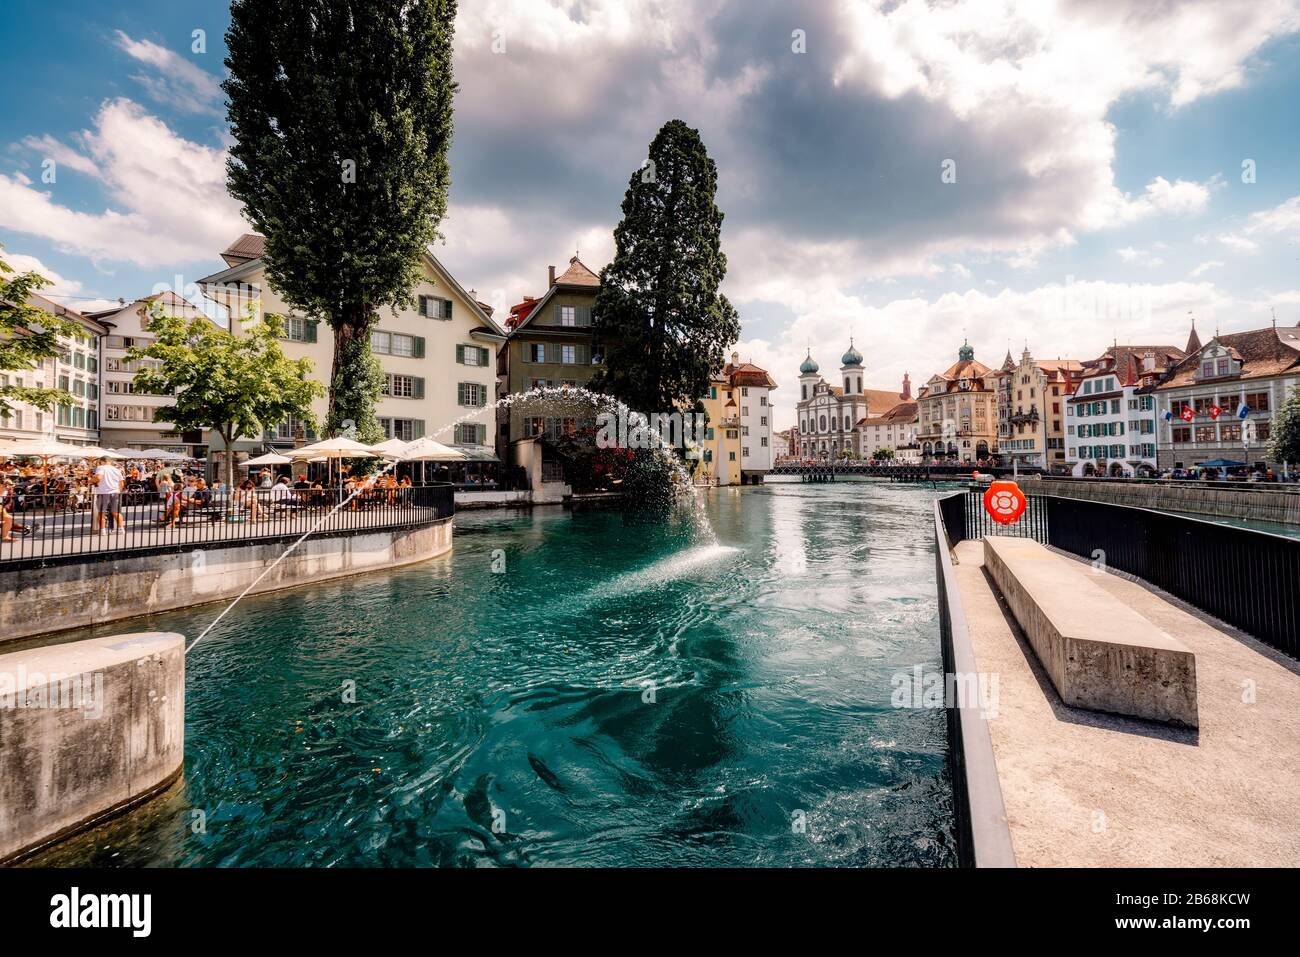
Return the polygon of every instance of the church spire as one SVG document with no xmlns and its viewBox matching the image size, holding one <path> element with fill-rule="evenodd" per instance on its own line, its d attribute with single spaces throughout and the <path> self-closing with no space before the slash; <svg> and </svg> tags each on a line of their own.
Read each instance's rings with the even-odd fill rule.
<svg viewBox="0 0 1300 957">
<path fill-rule="evenodd" d="M 1200 352 L 1202 345 L 1196 330 L 1194 316 L 1192 316 L 1191 323 L 1191 329 L 1187 345 L 1185 351 L 1188 356 Z"/>
</svg>

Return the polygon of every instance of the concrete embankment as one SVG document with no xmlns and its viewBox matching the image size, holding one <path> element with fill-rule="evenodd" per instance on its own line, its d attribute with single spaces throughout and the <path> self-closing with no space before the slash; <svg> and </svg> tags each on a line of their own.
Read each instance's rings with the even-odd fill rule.
<svg viewBox="0 0 1300 957">
<path fill-rule="evenodd" d="M 103 552 L 30 562 L 0 573 L 0 648 L 5 641 L 236 598 L 285 553 L 295 536 L 261 540 L 195 544 L 175 548 L 126 553 Z M 453 518 L 447 518 L 426 525 L 339 535 L 324 534 L 304 540 L 251 590 L 254 594 L 422 561 L 452 550 Z"/>
<path fill-rule="evenodd" d="M 185 655 L 183 635 L 148 632 L 101 637 L 0 655 L 0 863 L 8 863 L 136 805 L 165 788 L 181 774 L 184 754 Z"/>
</svg>

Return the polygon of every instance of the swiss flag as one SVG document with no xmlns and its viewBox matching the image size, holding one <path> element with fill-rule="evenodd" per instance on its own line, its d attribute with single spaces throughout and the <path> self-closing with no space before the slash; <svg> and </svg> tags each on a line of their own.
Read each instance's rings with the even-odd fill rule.
<svg viewBox="0 0 1300 957">
<path fill-rule="evenodd" d="M 1209 411 L 1212 419 L 1216 421 L 1222 412 L 1222 408 L 1216 404 L 1211 406 Z"/>
<path fill-rule="evenodd" d="M 1184 406 L 1184 407 L 1181 413 L 1181 418 L 1187 422 L 1191 422 L 1195 416 L 1193 409 L 1189 406 Z"/>
</svg>

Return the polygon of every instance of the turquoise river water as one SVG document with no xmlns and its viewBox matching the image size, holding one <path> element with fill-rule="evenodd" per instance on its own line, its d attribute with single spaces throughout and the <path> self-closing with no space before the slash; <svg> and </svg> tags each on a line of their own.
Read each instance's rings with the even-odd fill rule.
<svg viewBox="0 0 1300 957">
<path fill-rule="evenodd" d="M 613 512 L 463 513 L 457 517 L 454 554 L 411 567 L 245 599 L 188 657 L 186 766 L 183 781 L 155 801 L 43 855 L 33 863 L 104 866 L 553 865 L 945 865 L 955 863 L 943 711 L 894 708 L 890 700 L 894 675 L 940 668 L 929 488 L 871 483 L 808 485 L 794 483 L 703 493 L 718 544 L 697 544 L 681 526 L 630 522 Z M 101 633 L 157 628 L 196 636 L 222 609 L 215 605 L 100 629 Z"/>
</svg>

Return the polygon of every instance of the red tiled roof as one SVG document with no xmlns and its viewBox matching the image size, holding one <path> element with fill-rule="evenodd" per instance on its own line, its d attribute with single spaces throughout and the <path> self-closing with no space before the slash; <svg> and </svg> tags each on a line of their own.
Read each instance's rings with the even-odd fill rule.
<svg viewBox="0 0 1300 957">
<path fill-rule="evenodd" d="M 262 256 L 265 250 L 265 238 L 257 234 L 250 233 L 242 235 L 221 253 L 222 258 L 228 266 L 232 267 Z"/>
<path fill-rule="evenodd" d="M 1245 332 L 1220 335 L 1209 341 L 1226 347 L 1230 354 L 1242 361 L 1241 375 L 1229 378 L 1253 379 L 1293 372 L 1300 367 L 1300 329 L 1293 327 L 1267 327 Z M 1158 386 L 1160 390 L 1189 385 L 1194 382 L 1199 363 L 1199 353 L 1193 353 L 1184 358 L 1174 369 L 1168 378 Z"/>
</svg>

